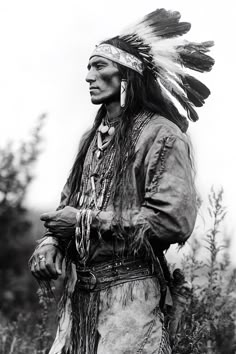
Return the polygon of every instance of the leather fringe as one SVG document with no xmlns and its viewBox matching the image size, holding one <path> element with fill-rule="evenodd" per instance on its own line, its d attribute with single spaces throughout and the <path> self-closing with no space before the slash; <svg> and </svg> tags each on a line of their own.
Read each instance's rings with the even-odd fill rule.
<svg viewBox="0 0 236 354">
<path fill-rule="evenodd" d="M 79 289 L 76 284 L 71 303 L 72 309 L 72 319 L 71 342 L 71 349 L 70 354 L 95 354 L 97 349 L 98 336 L 97 329 L 98 316 L 99 304 L 100 292 L 89 292 Z"/>
</svg>

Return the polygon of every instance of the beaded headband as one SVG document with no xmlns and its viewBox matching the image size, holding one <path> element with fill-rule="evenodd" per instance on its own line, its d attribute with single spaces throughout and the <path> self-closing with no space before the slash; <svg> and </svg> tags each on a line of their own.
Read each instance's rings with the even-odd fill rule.
<svg viewBox="0 0 236 354">
<path fill-rule="evenodd" d="M 114 62 L 118 63 L 131 69 L 134 70 L 140 74 L 143 75 L 143 63 L 135 56 L 116 47 L 112 45 L 108 44 L 101 44 L 96 46 L 90 58 L 94 56 L 100 56 L 113 61 Z"/>
</svg>

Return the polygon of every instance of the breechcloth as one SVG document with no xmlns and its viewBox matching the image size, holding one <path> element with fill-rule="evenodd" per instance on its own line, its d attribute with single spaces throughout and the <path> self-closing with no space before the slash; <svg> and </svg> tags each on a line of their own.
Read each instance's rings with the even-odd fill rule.
<svg viewBox="0 0 236 354">
<path fill-rule="evenodd" d="M 56 340 L 49 354 L 126 354 L 171 354 L 168 336 L 164 324 L 164 316 L 160 310 L 161 290 L 161 278 L 157 268 L 148 260 L 124 258 L 85 267 L 76 264 L 76 280 L 73 291 L 65 303 L 64 318 L 62 315 L 61 326 L 58 330 Z"/>
</svg>

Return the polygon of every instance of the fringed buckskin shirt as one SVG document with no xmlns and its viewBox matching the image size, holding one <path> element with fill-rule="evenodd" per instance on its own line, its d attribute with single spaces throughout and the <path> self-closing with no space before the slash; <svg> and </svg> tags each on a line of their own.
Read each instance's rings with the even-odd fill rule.
<svg viewBox="0 0 236 354">
<path fill-rule="evenodd" d="M 197 215 L 197 207 L 190 150 L 190 143 L 188 137 L 174 123 L 163 117 L 145 112 L 138 115 L 131 136 L 134 141 L 134 158 L 132 163 L 129 167 L 131 171 L 132 192 L 134 196 L 131 207 L 122 211 L 123 223 L 127 233 L 132 239 L 132 243 L 142 245 L 147 238 L 155 254 L 175 243 L 184 243 L 192 233 Z M 163 324 L 163 315 L 159 309 L 160 295 L 160 285 L 156 277 L 149 278 L 113 286 L 108 289 L 100 291 L 97 330 L 100 337 L 96 351 L 99 354 L 150 353 L 169 354 L 171 351 Z M 129 255 L 126 240 L 114 237 L 116 226 L 115 212 L 109 197 L 109 184 L 112 177 L 112 172 L 114 156 L 111 147 L 104 151 L 104 155 L 98 164 L 95 157 L 96 145 L 96 135 L 88 150 L 84 163 L 80 189 L 76 204 L 76 208 L 94 208 L 91 185 L 89 179 L 91 175 L 99 176 L 96 180 L 96 190 L 98 202 L 101 210 L 98 216 L 100 237 L 96 231 L 91 233 L 91 240 L 88 264 L 94 264 L 108 261 L 116 257 L 122 257 Z M 85 354 L 85 351 L 70 349 L 73 336 L 71 313 L 74 312 L 71 299 L 75 291 L 76 273 L 72 266 L 67 286 L 65 305 L 60 317 L 60 322 L 56 338 L 49 354 Z M 64 248 L 65 244 L 48 231 L 40 244 L 54 244 Z M 59 209 L 68 205 L 69 187 L 67 183 L 62 193 Z M 84 301 L 81 293 L 78 298 L 78 302 Z M 85 309 L 81 308 L 82 312 L 86 318 Z"/>
<path fill-rule="evenodd" d="M 154 115 L 146 121 L 140 132 L 135 147 L 135 157 L 132 166 L 132 186 L 136 201 L 132 208 L 123 212 L 123 221 L 125 227 L 135 228 L 136 238 L 142 240 L 143 236 L 147 231 L 154 250 L 161 245 L 162 249 L 168 248 L 169 245 L 175 243 L 184 243 L 192 233 L 195 223 L 197 211 L 196 193 L 193 178 L 193 171 L 190 150 L 190 144 L 188 136 L 184 133 L 173 123 L 167 119 L 158 115 Z M 105 234 L 114 227 L 114 210 L 108 199 L 107 204 L 103 208 L 99 215 L 99 227 L 101 232 Z M 101 259 L 108 258 L 112 255 L 111 244 L 106 238 L 105 244 L 101 239 L 101 244 L 91 244 L 90 260 L 97 261 Z M 77 206 L 78 208 L 85 207 L 91 202 L 92 194 L 92 189 L 88 179 L 90 177 L 85 175 L 85 179 L 87 184 L 87 189 L 83 195 L 78 196 L 78 199 L 83 198 L 83 203 Z M 69 188 L 67 183 L 62 192 L 59 210 L 68 204 Z M 61 240 L 55 239 L 51 239 L 52 234 L 46 233 L 47 238 L 43 238 L 44 243 L 57 243 Z M 84 167 L 85 172 L 94 162 L 85 158 Z M 90 148 L 95 151 L 95 146 Z M 90 169 L 90 174 L 94 173 Z M 141 115 L 145 119 L 145 115 Z"/>
</svg>

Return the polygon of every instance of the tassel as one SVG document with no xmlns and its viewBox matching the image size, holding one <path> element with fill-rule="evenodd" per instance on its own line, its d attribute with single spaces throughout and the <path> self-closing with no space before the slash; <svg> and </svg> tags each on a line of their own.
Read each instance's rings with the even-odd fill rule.
<svg viewBox="0 0 236 354">
<path fill-rule="evenodd" d="M 98 316 L 99 306 L 100 292 L 90 292 L 84 291 L 78 288 L 77 283 L 72 298 L 72 312 L 72 320 L 71 343 L 71 351 L 69 351 L 70 354 L 83 353 L 96 354 L 96 349 L 98 338 L 97 326 L 98 324 Z"/>
</svg>

